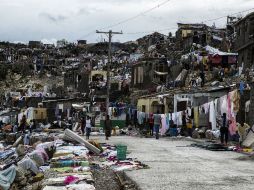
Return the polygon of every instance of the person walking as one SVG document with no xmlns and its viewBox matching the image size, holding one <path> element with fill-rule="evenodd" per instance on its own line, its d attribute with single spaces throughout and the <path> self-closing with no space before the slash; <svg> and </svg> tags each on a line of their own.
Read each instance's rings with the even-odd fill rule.
<svg viewBox="0 0 254 190">
<path fill-rule="evenodd" d="M 85 128 L 86 130 L 86 139 L 88 140 L 90 136 L 91 130 L 91 118 L 88 116 L 87 116 Z"/>
<path fill-rule="evenodd" d="M 109 115 L 107 115 L 106 118 L 104 125 L 105 129 L 105 139 L 108 140 L 109 140 L 109 137 L 111 137 L 112 127 L 112 121 L 110 119 Z"/>
<path fill-rule="evenodd" d="M 221 144 L 227 145 L 228 141 L 228 132 L 229 132 L 228 130 L 229 122 L 228 122 L 226 117 L 226 113 L 223 113 L 222 118 L 222 125 L 220 129 L 220 132 Z"/>
<path fill-rule="evenodd" d="M 154 114 L 154 128 L 156 135 L 156 139 L 159 139 L 159 131 L 161 124 L 161 114 L 160 116 L 159 111 L 158 109 L 157 114 Z"/>
<path fill-rule="evenodd" d="M 150 135 L 153 136 L 153 132 L 154 128 L 153 130 L 154 126 L 154 121 L 153 114 L 150 114 L 149 117 L 149 125 L 150 131 Z"/>
<path fill-rule="evenodd" d="M 83 137 L 85 133 L 86 121 L 85 117 L 83 116 L 81 120 L 80 126 L 82 134 Z"/>
<path fill-rule="evenodd" d="M 72 130 L 73 125 L 72 120 L 71 116 L 70 118 L 69 116 L 67 124 L 69 130 Z"/>
</svg>

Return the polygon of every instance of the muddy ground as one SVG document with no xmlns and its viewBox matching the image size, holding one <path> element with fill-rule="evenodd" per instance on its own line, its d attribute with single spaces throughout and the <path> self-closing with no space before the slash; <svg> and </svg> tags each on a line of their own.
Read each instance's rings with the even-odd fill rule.
<svg viewBox="0 0 254 190">
<path fill-rule="evenodd" d="M 139 190 L 138 186 L 131 180 L 126 176 L 124 172 L 115 172 L 109 169 L 101 170 L 103 169 L 93 169 L 93 171 L 92 171 L 95 183 L 95 188 L 99 190 Z"/>
</svg>

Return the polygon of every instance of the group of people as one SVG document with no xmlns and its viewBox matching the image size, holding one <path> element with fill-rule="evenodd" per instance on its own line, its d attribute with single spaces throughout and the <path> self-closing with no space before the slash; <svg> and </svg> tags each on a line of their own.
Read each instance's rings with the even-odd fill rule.
<svg viewBox="0 0 254 190">
<path fill-rule="evenodd" d="M 92 126 L 93 125 L 91 119 L 91 117 L 89 116 L 85 116 L 87 117 L 82 117 L 80 124 L 80 128 L 81 128 L 82 135 L 86 135 L 86 136 L 87 141 L 90 137 Z M 109 115 L 107 115 L 105 120 L 104 123 L 105 139 L 108 140 L 111 135 L 112 129 L 112 121 L 110 119 Z"/>
<path fill-rule="evenodd" d="M 174 132 L 175 131 L 175 135 L 172 136 L 176 136 L 179 134 L 183 136 L 187 136 L 186 135 L 191 137 L 194 128 L 192 119 L 188 117 L 185 113 L 183 113 L 182 118 L 182 124 L 181 129 L 180 127 L 178 132 L 177 127 L 177 126 L 172 119 L 169 122 L 169 128 L 166 132 L 165 135 L 169 134 L 171 137 L 172 135 L 172 131 Z M 159 135 L 160 129 L 162 125 L 162 120 L 161 115 L 158 110 L 156 113 L 152 115 L 153 116 L 148 119 L 146 126 L 147 125 L 149 129 L 149 134 L 153 137 L 155 132 L 155 138 L 159 140 Z M 223 113 L 221 117 L 221 123 L 219 127 L 220 133 L 220 138 L 221 144 L 226 145 L 228 144 L 229 136 L 229 126 L 231 125 L 232 121 L 227 119 L 227 114 Z M 241 144 L 246 137 L 247 135 L 247 129 L 251 129 L 250 128 L 247 124 L 243 123 L 240 123 L 238 127 L 239 143 Z M 172 130 L 172 129 L 174 129 L 176 130 Z"/>
<path fill-rule="evenodd" d="M 26 117 L 27 116 L 23 115 L 20 121 L 12 127 L 12 131 L 10 132 L 20 132 L 24 134 L 31 134 L 34 129 L 36 129 L 36 124 L 35 120 L 30 120 L 32 121 L 28 122 Z M 86 135 L 86 139 L 88 139 L 90 138 L 91 130 L 94 125 L 90 116 L 82 116 L 82 117 L 80 121 L 80 127 L 82 134 L 82 135 Z M 105 120 L 104 123 L 104 127 L 106 140 L 108 140 L 111 135 L 112 127 L 112 122 L 110 119 L 109 115 L 107 115 Z M 71 120 L 68 120 L 67 127 L 68 129 L 72 130 L 73 126 Z"/>
<path fill-rule="evenodd" d="M 169 122 L 169 128 L 166 134 L 170 134 L 171 137 L 172 135 L 172 129 L 175 129 L 176 133 L 175 137 L 179 132 L 179 134 L 187 136 L 186 135 L 186 131 L 188 136 L 192 136 L 193 128 L 192 120 L 184 113 L 183 112 L 182 119 L 182 126 L 178 132 L 177 127 L 172 118 Z M 146 124 L 148 127 L 149 134 L 153 137 L 155 132 L 155 138 L 159 140 L 159 135 L 160 129 L 162 125 L 162 120 L 161 115 L 159 111 L 156 112 L 156 113 L 151 116 L 153 117 L 149 117 Z M 36 125 L 35 121 L 31 120 L 28 124 L 26 116 L 24 115 L 18 124 L 13 127 L 13 132 L 21 132 L 25 134 L 28 133 L 32 133 L 33 130 L 36 129 Z M 227 116 L 225 112 L 221 117 L 220 136 L 220 140 L 222 144 L 227 145 L 229 137 L 229 126 L 230 126 L 232 122 L 231 121 L 227 119 Z M 80 127 L 82 134 L 86 136 L 86 140 L 90 138 L 91 131 L 93 124 L 92 120 L 90 116 L 82 116 L 81 120 L 80 121 Z M 112 129 L 112 122 L 109 115 L 107 115 L 104 121 L 104 123 L 105 139 L 108 140 L 111 135 Z M 242 143 L 247 134 L 246 135 L 247 128 L 249 129 L 250 127 L 245 127 L 248 125 L 244 123 L 240 123 L 238 127 L 238 133 L 240 137 L 240 143 Z"/>
<path fill-rule="evenodd" d="M 203 87 L 205 83 L 205 73 L 204 72 L 200 72 L 199 76 L 194 76 L 196 75 L 192 76 L 192 77 L 190 81 L 190 86 L 192 87 L 196 87 L 200 86 Z"/>
<path fill-rule="evenodd" d="M 160 130 L 162 127 L 162 118 L 160 113 L 158 109 L 157 112 L 153 114 L 150 114 L 149 118 L 147 119 L 148 120 L 144 119 L 144 124 L 146 129 L 148 129 L 149 133 L 150 136 L 154 136 L 154 132 L 155 134 L 155 138 L 158 139 L 159 139 L 159 136 Z M 177 135 L 177 126 L 172 119 L 172 116 L 170 121 L 169 119 L 169 127 L 165 134 L 168 135 L 172 136 L 172 132 L 173 130 L 176 137 Z M 183 128 L 187 127 L 187 128 L 191 129 L 192 127 L 191 120 L 185 117 L 187 116 L 184 114 L 182 119 L 183 121 Z M 188 130 L 189 134 L 191 134 L 191 130 Z M 191 127 L 189 127 L 190 125 Z"/>
</svg>

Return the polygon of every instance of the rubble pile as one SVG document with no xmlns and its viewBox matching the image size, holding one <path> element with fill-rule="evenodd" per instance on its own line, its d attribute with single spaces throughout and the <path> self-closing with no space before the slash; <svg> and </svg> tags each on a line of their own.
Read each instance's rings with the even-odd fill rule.
<svg viewBox="0 0 254 190">
<path fill-rule="evenodd" d="M 113 178 L 109 173 L 113 173 L 115 176 L 114 182 L 118 188 L 121 179 L 126 179 L 122 173 L 120 178 L 117 173 L 117 172 L 129 170 L 134 170 L 148 168 L 148 166 L 144 165 L 135 159 L 128 158 L 119 160 L 116 146 L 105 144 L 101 144 L 94 141 L 87 141 L 75 133 L 67 129 L 65 132 L 52 133 L 38 132 L 30 136 L 31 138 L 27 144 L 26 141 L 26 136 L 21 135 L 12 146 L 6 141 L 1 141 L 0 166 L 0 176 L 1 174 L 0 187 L 3 189 L 41 189 L 45 190 L 52 189 L 71 189 L 94 190 L 96 186 L 98 187 L 103 178 L 96 182 L 94 175 L 98 177 L 107 172 L 107 176 Z M 135 185 L 128 179 L 129 188 L 125 189 L 135 189 Z M 62 140 L 65 139 L 67 134 L 69 140 Z M 105 184 L 106 179 L 104 179 Z"/>
</svg>

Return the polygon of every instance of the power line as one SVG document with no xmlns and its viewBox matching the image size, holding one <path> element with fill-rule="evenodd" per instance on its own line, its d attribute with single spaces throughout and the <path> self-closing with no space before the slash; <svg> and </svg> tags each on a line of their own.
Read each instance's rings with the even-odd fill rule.
<svg viewBox="0 0 254 190">
<path fill-rule="evenodd" d="M 114 24 L 108 26 L 100 29 L 101 30 L 105 29 L 112 28 L 125 23 L 135 19 L 148 13 L 158 8 L 159 8 L 164 5 L 171 1 L 172 0 L 167 0 L 159 4 L 158 5 L 151 8 L 132 17 L 126 19 Z"/>
<path fill-rule="evenodd" d="M 132 32 L 128 32 L 124 34 L 130 35 L 143 34 L 155 32 L 167 31 L 171 30 L 178 29 L 177 27 L 173 27 L 171 28 L 167 28 L 155 30 L 149 31 Z M 250 9 L 245 10 L 238 12 L 234 13 L 224 16 L 219 17 L 212 19 L 211 19 L 200 21 L 200 23 L 205 23 L 213 21 L 219 20 L 223 18 L 227 18 L 226 17 L 235 15 L 251 11 L 252 10 L 254 10 L 254 8 L 252 8 Z"/>
<path fill-rule="evenodd" d="M 153 7 L 140 13 L 136 15 L 123 20 L 116 23 L 108 26 L 106 27 L 101 28 L 98 30 L 103 30 L 105 29 L 112 28 L 125 23 L 135 19 L 148 13 L 158 8 L 159 8 L 164 5 L 173 0 L 166 0 Z M 83 36 L 81 38 L 87 37 L 95 33 L 95 31 L 92 31 Z"/>
<path fill-rule="evenodd" d="M 208 22 L 209 22 L 222 19 L 222 18 L 226 18 L 227 16 L 231 16 L 243 13 L 248 12 L 252 10 L 254 10 L 254 8 L 250 8 L 252 9 L 244 10 L 239 12 L 233 13 L 229 15 L 225 16 L 223 16 L 216 18 L 203 21 L 200 22 L 205 22 L 203 23 Z"/>
<path fill-rule="evenodd" d="M 128 35 L 142 34 L 156 32 L 169 31 L 170 30 L 179 29 L 177 27 L 173 27 L 171 28 L 167 28 L 155 30 L 150 31 L 146 31 L 134 32 L 124 33 Z"/>
</svg>

